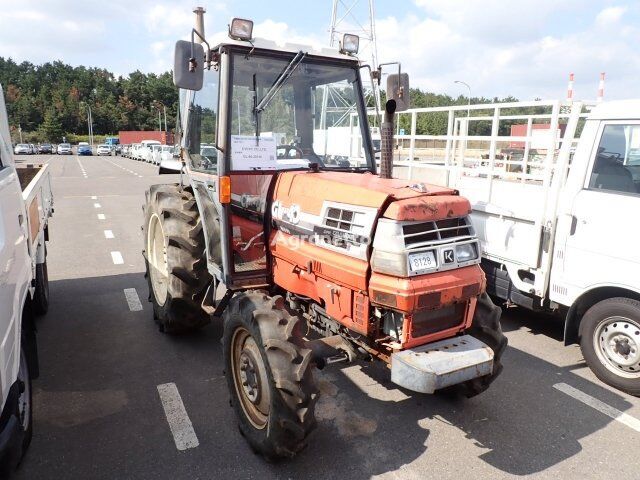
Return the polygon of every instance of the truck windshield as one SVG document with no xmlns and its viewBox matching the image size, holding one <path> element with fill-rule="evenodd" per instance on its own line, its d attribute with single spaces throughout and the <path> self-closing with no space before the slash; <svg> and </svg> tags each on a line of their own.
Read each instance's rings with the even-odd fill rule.
<svg viewBox="0 0 640 480">
<path fill-rule="evenodd" d="M 273 85 L 279 80 L 296 55 L 269 55 L 259 51 L 249 55 L 242 53 L 233 54 L 230 115 L 231 151 L 231 170 L 302 168 L 316 162 L 321 168 L 338 169 L 372 168 L 372 153 L 357 65 L 305 55 L 293 71 L 274 93 Z M 269 92 L 270 97 L 265 108 L 256 114 L 256 108 Z"/>
</svg>

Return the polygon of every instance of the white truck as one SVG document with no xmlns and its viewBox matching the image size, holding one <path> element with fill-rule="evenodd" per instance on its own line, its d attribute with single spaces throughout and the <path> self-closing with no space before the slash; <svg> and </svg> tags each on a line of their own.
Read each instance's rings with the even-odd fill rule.
<svg viewBox="0 0 640 480">
<path fill-rule="evenodd" d="M 634 217 L 640 210 L 640 100 L 606 102 L 598 105 L 581 102 L 540 101 L 471 106 L 471 115 L 465 107 L 442 107 L 410 110 L 401 114 L 410 116 L 409 135 L 399 136 L 412 159 L 417 154 L 431 160 L 422 162 L 400 162 L 396 166 L 397 175 L 425 180 L 458 189 L 472 204 L 472 220 L 483 250 L 483 266 L 487 276 L 488 292 L 510 304 L 558 314 L 564 319 L 565 344 L 579 343 L 586 363 L 602 381 L 630 394 L 640 395 L 640 255 L 636 242 L 640 234 L 640 223 Z M 424 115 L 439 116 L 446 126 L 446 133 L 435 135 L 417 135 L 416 126 Z M 526 125 L 526 136 L 509 136 L 509 127 L 514 124 Z M 546 149 L 540 149 L 541 126 L 547 130 Z M 468 128 L 474 122 L 484 122 L 483 128 Z"/>
<path fill-rule="evenodd" d="M 7 478 L 23 456 L 31 440 L 32 427 L 31 379 L 38 376 L 38 363 L 35 332 L 34 316 L 47 312 L 49 295 L 46 255 L 46 242 L 48 238 L 48 220 L 54 210 L 50 176 L 48 165 L 19 167 L 14 161 L 3 94 L 0 85 L 0 380 L 2 407 L 0 415 L 0 478 Z"/>
</svg>

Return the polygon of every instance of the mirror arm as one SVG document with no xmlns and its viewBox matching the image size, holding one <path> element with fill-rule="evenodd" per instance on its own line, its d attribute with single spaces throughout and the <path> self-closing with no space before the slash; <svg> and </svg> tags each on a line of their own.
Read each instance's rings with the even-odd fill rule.
<svg viewBox="0 0 640 480">
<path fill-rule="evenodd" d="M 376 79 L 373 73 L 373 71 L 370 65 L 366 64 L 362 66 L 366 68 L 369 70 L 369 74 L 373 84 L 374 80 Z M 374 102 L 376 114 L 376 118 L 380 120 L 380 114 L 377 101 L 374 97 Z M 380 80 L 378 75 L 378 85 L 380 85 Z M 365 108 L 366 110 L 366 106 L 365 104 Z"/>
<path fill-rule="evenodd" d="M 196 68 L 197 62 L 195 58 L 193 49 L 194 45 L 194 34 L 198 36 L 207 47 L 204 60 L 209 71 L 211 67 L 211 49 L 209 44 L 205 38 L 194 28 L 191 33 L 191 57 L 189 61 L 190 66 L 189 67 L 190 72 L 194 72 Z"/>
<path fill-rule="evenodd" d="M 397 65 L 398 67 L 398 89 L 397 91 L 398 97 L 402 98 L 404 94 L 400 85 L 401 69 L 401 63 L 399 62 L 389 62 L 385 63 L 382 63 L 378 65 L 378 82 L 380 85 L 382 66 L 393 65 Z"/>
</svg>

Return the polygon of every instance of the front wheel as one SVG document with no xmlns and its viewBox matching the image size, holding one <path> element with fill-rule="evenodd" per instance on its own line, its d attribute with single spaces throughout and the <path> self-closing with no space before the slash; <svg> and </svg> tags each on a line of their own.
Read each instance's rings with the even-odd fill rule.
<svg viewBox="0 0 640 480">
<path fill-rule="evenodd" d="M 224 313 L 224 325 L 223 346 L 225 361 L 225 372 L 233 406 L 238 417 L 240 431 L 247 440 L 254 451 L 268 459 L 291 458 L 305 447 L 307 437 L 316 425 L 314 414 L 318 393 L 312 374 L 311 351 L 303 347 L 302 320 L 289 314 L 285 309 L 282 296 L 270 297 L 258 290 L 236 294 Z"/>
<path fill-rule="evenodd" d="M 458 385 L 453 386 L 453 389 L 469 398 L 477 395 L 485 391 L 495 379 L 499 376 L 503 369 L 501 358 L 506 348 L 508 341 L 501 328 L 500 318 L 502 313 L 501 308 L 495 305 L 487 293 L 483 293 L 478 298 L 472 324 L 467 333 L 480 340 L 490 347 L 494 353 L 492 374 L 470 380 Z"/>
<path fill-rule="evenodd" d="M 640 396 L 640 301 L 621 297 L 617 297 L 604 300 L 597 303 L 586 312 L 581 321 L 581 337 L 580 344 L 584 359 L 596 376 L 605 383 L 634 396 Z"/>
</svg>

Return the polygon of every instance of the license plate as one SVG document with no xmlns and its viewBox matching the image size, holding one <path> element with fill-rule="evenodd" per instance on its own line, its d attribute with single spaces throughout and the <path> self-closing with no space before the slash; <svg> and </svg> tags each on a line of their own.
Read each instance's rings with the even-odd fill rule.
<svg viewBox="0 0 640 480">
<path fill-rule="evenodd" d="M 426 252 L 418 253 L 409 255 L 409 262 L 410 270 L 414 272 L 423 270 L 436 268 L 437 266 L 435 255 L 433 251 L 428 251 Z"/>
</svg>

